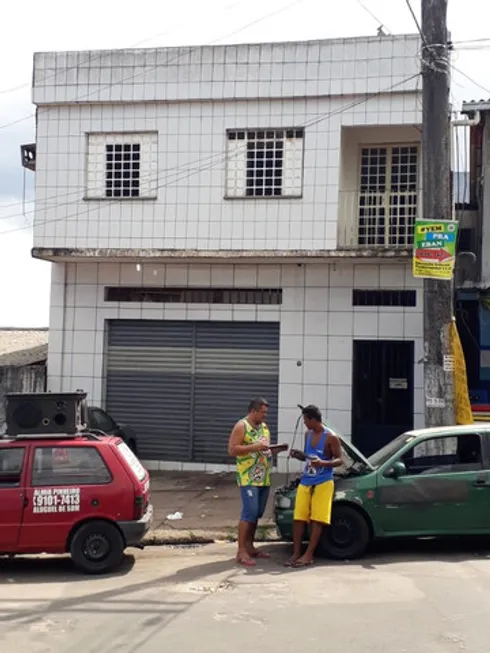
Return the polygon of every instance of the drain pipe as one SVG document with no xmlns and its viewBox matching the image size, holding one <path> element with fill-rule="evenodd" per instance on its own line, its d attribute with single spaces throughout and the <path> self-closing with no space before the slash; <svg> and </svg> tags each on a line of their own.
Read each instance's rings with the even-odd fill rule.
<svg viewBox="0 0 490 653">
<path fill-rule="evenodd" d="M 469 119 L 460 119 L 452 121 L 451 124 L 454 127 L 466 126 L 471 127 L 477 126 L 481 120 L 481 115 L 480 111 L 475 111 L 473 118 Z"/>
</svg>

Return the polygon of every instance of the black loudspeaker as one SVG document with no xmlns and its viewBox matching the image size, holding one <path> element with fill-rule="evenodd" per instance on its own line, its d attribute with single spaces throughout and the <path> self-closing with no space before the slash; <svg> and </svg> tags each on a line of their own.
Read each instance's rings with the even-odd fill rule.
<svg viewBox="0 0 490 653">
<path fill-rule="evenodd" d="M 74 434 L 83 429 L 87 424 L 88 415 L 86 401 L 87 393 L 83 392 L 70 393 L 14 393 L 6 395 L 6 413 L 7 435 L 15 436 L 19 435 L 54 434 Z"/>
</svg>

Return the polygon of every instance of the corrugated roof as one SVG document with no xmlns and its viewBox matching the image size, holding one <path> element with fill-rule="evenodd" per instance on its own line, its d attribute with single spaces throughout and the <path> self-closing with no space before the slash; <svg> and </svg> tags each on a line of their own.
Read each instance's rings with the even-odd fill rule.
<svg viewBox="0 0 490 653">
<path fill-rule="evenodd" d="M 480 111 L 482 112 L 486 111 L 490 111 L 490 99 L 479 99 L 481 100 L 464 101 L 462 107 L 462 114 L 471 113 L 476 111 Z"/>
<path fill-rule="evenodd" d="M 30 329 L 0 328 L 0 366 L 22 366 L 37 363 L 47 359 L 48 343 L 48 329 Z"/>
</svg>

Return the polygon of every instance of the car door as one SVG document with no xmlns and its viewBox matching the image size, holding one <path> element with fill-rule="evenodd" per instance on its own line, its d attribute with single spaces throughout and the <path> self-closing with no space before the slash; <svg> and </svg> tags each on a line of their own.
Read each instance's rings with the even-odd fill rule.
<svg viewBox="0 0 490 653">
<path fill-rule="evenodd" d="M 41 445 L 34 447 L 29 486 L 26 491 L 26 505 L 20 539 L 21 546 L 25 550 L 42 548 L 46 551 L 56 552 L 63 548 L 73 525 L 85 518 L 116 518 L 120 504 L 123 500 L 121 483 L 113 479 L 113 474 L 95 445 L 83 442 L 70 445 L 63 443 L 52 445 Z"/>
<path fill-rule="evenodd" d="M 395 461 L 390 461 L 379 477 L 376 499 L 380 526 L 386 534 L 419 535 L 455 534 L 469 532 L 479 528 L 485 519 L 482 510 L 487 490 L 479 479 L 484 478 L 481 439 L 478 433 L 460 435 L 456 433 L 437 437 L 416 439 L 406 448 L 398 460 L 406 465 L 406 474 L 397 478 L 389 478 L 386 474 Z"/>
<path fill-rule="evenodd" d="M 10 444 L 0 447 L 0 554 L 16 550 L 19 539 L 24 508 L 25 474 L 27 463 L 27 447 Z"/>
</svg>

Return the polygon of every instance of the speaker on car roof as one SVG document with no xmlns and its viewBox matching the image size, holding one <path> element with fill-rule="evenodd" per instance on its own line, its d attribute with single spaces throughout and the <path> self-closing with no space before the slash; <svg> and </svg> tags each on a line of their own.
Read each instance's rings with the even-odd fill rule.
<svg viewBox="0 0 490 653">
<path fill-rule="evenodd" d="M 6 413 L 7 435 L 15 436 L 19 435 L 52 434 L 73 434 L 83 429 L 87 424 L 88 418 L 86 401 L 87 393 L 82 392 L 74 393 L 12 393 L 6 395 Z"/>
</svg>

